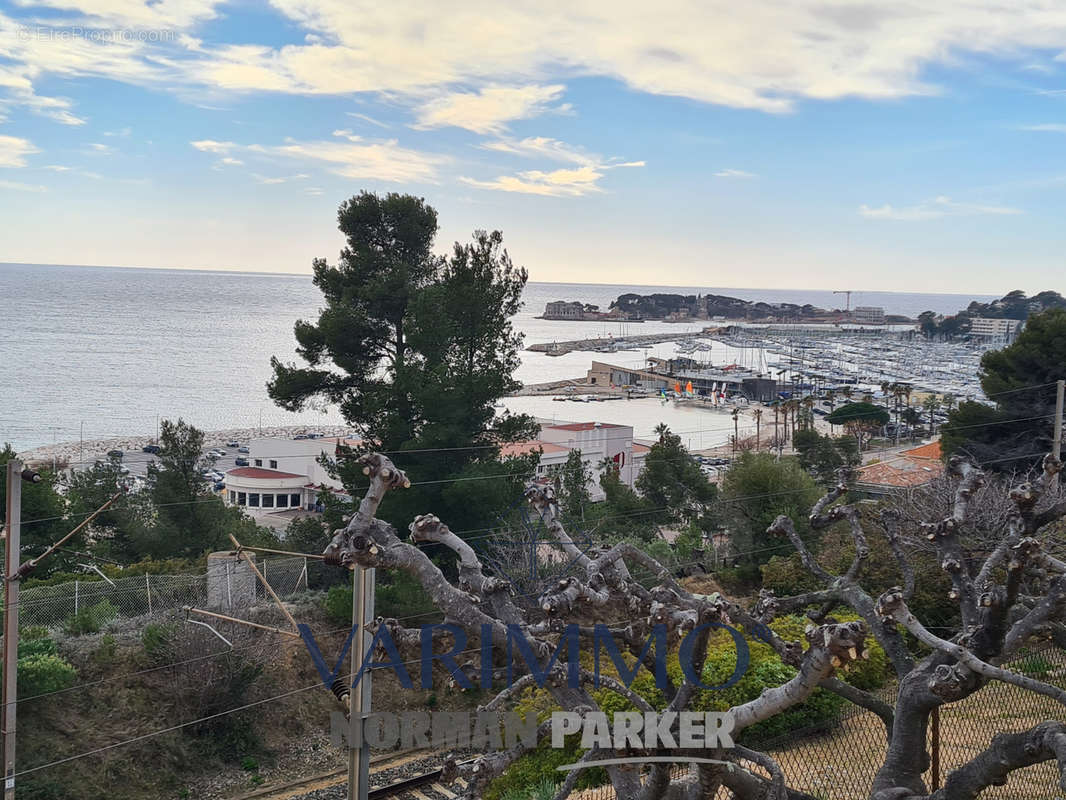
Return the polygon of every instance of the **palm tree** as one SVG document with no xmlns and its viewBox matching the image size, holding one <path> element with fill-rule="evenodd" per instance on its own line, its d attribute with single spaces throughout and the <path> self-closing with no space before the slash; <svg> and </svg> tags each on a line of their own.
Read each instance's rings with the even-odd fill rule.
<svg viewBox="0 0 1066 800">
<path fill-rule="evenodd" d="M 931 436 L 935 434 L 935 427 L 934 414 L 941 406 L 941 399 L 934 393 L 932 393 L 923 400 L 922 405 L 929 413 L 929 432 Z"/>
<path fill-rule="evenodd" d="M 739 436 L 739 408 L 734 407 L 732 413 L 735 429 L 735 433 L 733 441 L 733 454 L 735 458 Z"/>
<path fill-rule="evenodd" d="M 808 395 L 800 402 L 805 409 L 804 422 L 805 427 L 813 427 L 813 408 L 815 404 L 815 399 L 812 395 Z"/>
<path fill-rule="evenodd" d="M 760 449 L 761 419 L 763 411 L 760 407 L 751 412 L 756 424 L 756 452 Z"/>
<path fill-rule="evenodd" d="M 830 414 L 835 408 L 836 393 L 835 389 L 830 388 L 826 391 L 825 396 L 828 401 L 830 405 Z"/>
</svg>

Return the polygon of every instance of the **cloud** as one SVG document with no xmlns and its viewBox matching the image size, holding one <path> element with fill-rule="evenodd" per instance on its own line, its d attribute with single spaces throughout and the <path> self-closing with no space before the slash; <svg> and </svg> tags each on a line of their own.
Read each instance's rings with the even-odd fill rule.
<svg viewBox="0 0 1066 800">
<path fill-rule="evenodd" d="M 6 189 L 20 191 L 39 192 L 43 192 L 47 191 L 47 187 L 42 185 L 33 185 L 19 182 L 0 179 L 0 189 Z"/>
<path fill-rule="evenodd" d="M 130 0 L 40 0 L 33 5 L 62 10 L 62 24 L 92 30 L 128 30 L 152 35 L 104 39 L 77 36 L 72 39 L 0 37 L 1 87 L 20 83 L 24 90 L 55 76 L 67 79 L 93 77 L 178 91 L 189 98 L 255 91 L 308 95 L 349 95 L 372 92 L 413 108 L 419 127 L 460 126 L 479 133 L 499 132 L 510 122 L 548 110 L 566 80 L 593 77 L 617 81 L 632 90 L 772 113 L 789 112 L 801 100 L 889 99 L 940 91 L 923 77 L 937 66 L 954 66 L 967 54 L 1008 59 L 1023 67 L 1034 62 L 1033 53 L 1066 50 L 1066 6 L 1041 0 L 946 0 L 933 4 L 801 0 L 786 4 L 763 0 L 738 5 L 721 0 L 676 0 L 654 5 L 635 1 L 569 0 L 564 4 L 506 4 L 487 16 L 477 0 L 455 0 L 443 16 L 435 4 L 383 4 L 374 0 L 273 0 L 272 9 L 303 35 L 299 42 L 280 46 L 258 42 L 226 43 L 198 37 L 205 21 L 218 17 L 221 0 L 138 2 Z M 0 13 L 0 31 L 14 31 L 20 21 Z M 74 114 L 53 109 L 60 120 L 74 125 Z"/>
<path fill-rule="evenodd" d="M 714 177 L 729 178 L 751 178 L 758 177 L 753 173 L 742 170 L 727 168 L 718 171 L 714 173 Z"/>
<path fill-rule="evenodd" d="M 1047 123 L 1043 124 L 1021 126 L 1021 130 L 1030 131 L 1047 132 L 1066 133 L 1066 123 Z"/>
<path fill-rule="evenodd" d="M 231 166 L 237 166 L 245 164 L 242 160 L 230 157 L 225 157 L 216 162 L 216 163 L 220 165 Z"/>
<path fill-rule="evenodd" d="M 29 140 L 19 137 L 0 135 L 0 168 L 23 167 L 27 166 L 26 156 L 41 152 Z"/>
<path fill-rule="evenodd" d="M 481 134 L 500 133 L 506 130 L 506 123 L 539 115 L 550 109 L 551 103 L 560 98 L 566 88 L 561 85 L 528 85 L 519 87 L 493 86 L 485 87 L 476 92 L 453 92 L 424 105 L 418 110 L 416 128 L 425 129 L 447 126 L 459 127 Z"/>
<path fill-rule="evenodd" d="M 579 164 L 594 164 L 602 162 L 602 157 L 589 153 L 580 148 L 565 143 L 556 139 L 545 137 L 528 137 L 520 140 L 501 139 L 484 143 L 480 146 L 485 149 L 528 157 L 545 157 L 554 160 Z"/>
<path fill-rule="evenodd" d="M 93 142 L 88 145 L 90 152 L 101 155 L 112 155 L 117 151 L 115 147 L 106 144 Z"/>
<path fill-rule="evenodd" d="M 954 216 L 1001 215 L 1017 215 L 1023 213 L 1020 209 L 1002 206 L 994 206 L 956 202 L 945 196 L 939 196 L 931 200 L 905 207 L 896 207 L 887 204 L 879 207 L 860 206 L 859 213 L 866 218 L 891 220 L 918 221 Z"/>
<path fill-rule="evenodd" d="M 612 164 L 587 165 L 569 169 L 560 169 L 548 172 L 537 170 L 524 171 L 512 176 L 501 176 L 489 181 L 479 180 L 464 176 L 459 180 L 475 188 L 548 196 L 579 196 L 605 191 L 598 184 L 605 171 L 617 167 L 632 167 L 645 166 L 643 161 Z"/>
<path fill-rule="evenodd" d="M 224 154 L 237 147 L 234 142 L 209 140 L 190 141 L 191 146 L 198 150 L 209 153 Z"/>
<path fill-rule="evenodd" d="M 251 173 L 258 183 L 266 185 L 271 185 L 280 184 L 295 180 L 309 179 L 310 175 L 302 173 L 288 176 L 278 176 L 274 177 L 266 176 L 256 173 Z"/>
<path fill-rule="evenodd" d="M 347 141 L 303 141 L 289 140 L 279 145 L 252 144 L 244 145 L 228 141 L 202 140 L 190 142 L 193 147 L 203 152 L 226 156 L 235 160 L 245 161 L 251 158 L 272 164 L 284 162 L 298 163 L 305 167 L 321 167 L 334 174 L 349 178 L 401 182 L 434 181 L 439 167 L 449 161 L 446 157 L 401 147 L 395 139 L 383 140 L 366 140 L 343 129 L 334 131 L 334 135 Z M 268 178 L 261 182 L 282 182 L 278 179 Z M 236 159 L 236 155 L 243 155 L 244 159 Z"/>
<path fill-rule="evenodd" d="M 347 115 L 364 121 L 379 127 L 386 129 L 390 128 L 391 126 L 372 117 L 367 115 L 355 112 L 346 112 Z"/>
</svg>

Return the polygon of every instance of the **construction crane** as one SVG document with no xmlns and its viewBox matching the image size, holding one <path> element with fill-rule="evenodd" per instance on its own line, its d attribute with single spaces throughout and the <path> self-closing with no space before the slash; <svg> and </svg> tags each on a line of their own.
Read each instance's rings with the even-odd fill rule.
<svg viewBox="0 0 1066 800">
<path fill-rule="evenodd" d="M 846 294 L 846 313 L 850 312 L 850 298 L 853 290 L 842 290 L 840 291 L 834 291 L 833 294 Z"/>
</svg>

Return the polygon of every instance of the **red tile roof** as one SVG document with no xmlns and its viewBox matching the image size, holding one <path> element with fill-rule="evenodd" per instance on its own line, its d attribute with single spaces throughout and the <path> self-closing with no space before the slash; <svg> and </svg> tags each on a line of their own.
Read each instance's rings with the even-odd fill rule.
<svg viewBox="0 0 1066 800">
<path fill-rule="evenodd" d="M 938 440 L 901 453 L 901 455 L 911 458 L 926 458 L 940 460 L 942 453 L 940 440 Z"/>
<path fill-rule="evenodd" d="M 275 470 L 257 467 L 239 467 L 226 472 L 227 476 L 261 479 L 304 478 L 307 476 Z"/>
<path fill-rule="evenodd" d="M 927 484 L 944 472 L 944 465 L 940 458 L 941 449 L 938 441 L 902 452 L 881 462 L 870 464 L 858 469 L 858 481 L 865 484 L 898 488 L 910 488 Z"/>
</svg>

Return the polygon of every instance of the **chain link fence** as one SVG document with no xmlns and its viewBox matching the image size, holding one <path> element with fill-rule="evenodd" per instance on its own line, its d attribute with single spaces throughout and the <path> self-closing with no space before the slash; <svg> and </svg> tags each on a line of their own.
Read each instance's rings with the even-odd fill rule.
<svg viewBox="0 0 1066 800">
<path fill-rule="evenodd" d="M 154 615 L 188 606 L 209 607 L 209 573 L 177 575 L 146 575 L 109 580 L 81 580 L 50 586 L 39 586 L 23 589 L 20 594 L 19 608 L 20 626 L 74 629 L 85 615 L 96 615 L 104 621 L 115 618 Z M 283 598 L 307 591 L 309 586 L 307 559 L 296 557 L 257 560 L 257 566 L 276 593 Z M 272 602 L 269 594 L 260 581 L 254 580 L 254 602 Z M 223 582 L 229 576 L 228 571 L 223 574 Z"/>
<path fill-rule="evenodd" d="M 788 786 L 820 800 L 865 800 L 886 751 L 887 739 L 883 722 L 875 714 L 851 705 L 847 710 L 836 718 L 810 728 L 791 731 L 788 735 L 748 745 L 769 754 L 781 767 Z M 931 764 L 924 777 L 931 790 L 941 787 L 946 776 L 990 746 L 994 734 L 1023 731 L 1047 720 L 1061 719 L 1062 709 L 1056 701 L 1009 684 L 994 682 L 962 701 L 941 707 L 938 725 L 930 725 L 929 748 Z M 1052 760 L 1013 772 L 1004 786 L 991 787 L 981 794 L 982 800 L 1066 800 L 1066 794 L 1059 786 L 1058 767 Z M 1066 651 L 1055 647 L 1031 653 L 1003 666 L 1066 688 Z M 570 800 L 618 800 L 610 784 L 573 793 Z M 755 773 L 769 777 L 763 768 L 741 761 L 741 765 Z M 883 690 L 881 698 L 892 704 L 895 699 L 895 688 Z M 684 776 L 689 768 L 677 765 L 671 773 L 675 778 Z M 724 789 L 719 792 L 720 799 L 730 796 Z"/>
</svg>

